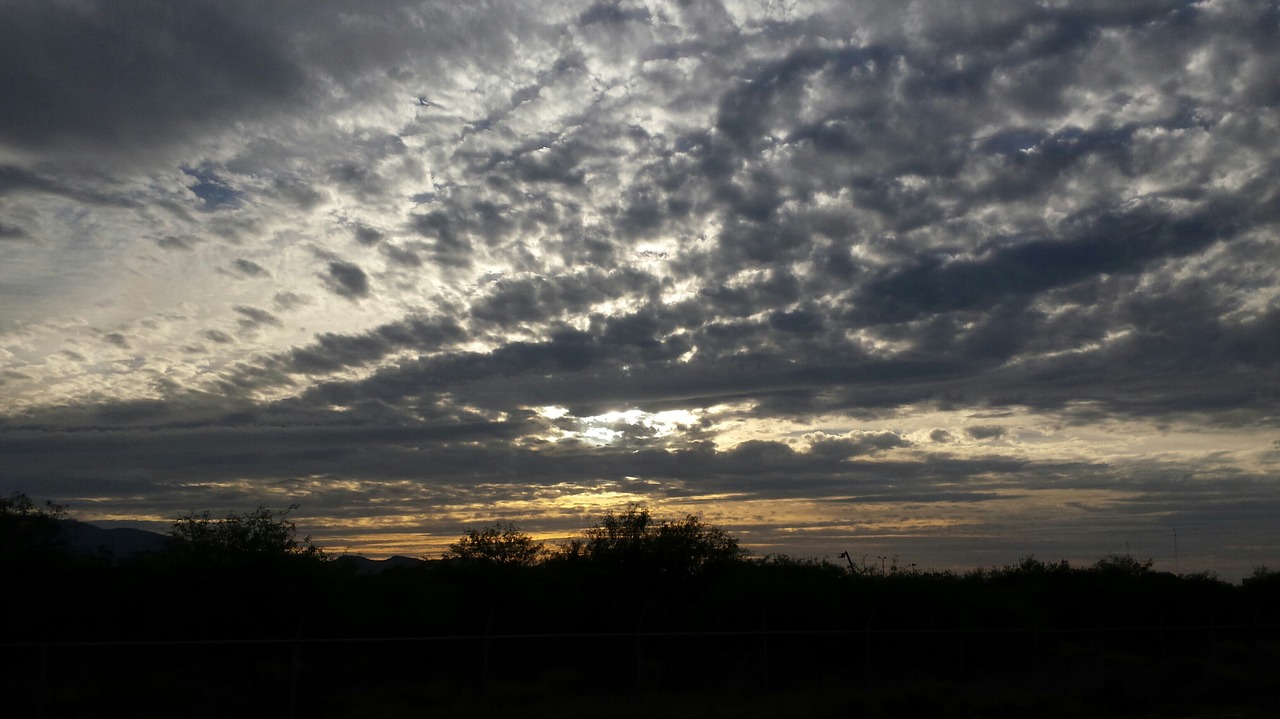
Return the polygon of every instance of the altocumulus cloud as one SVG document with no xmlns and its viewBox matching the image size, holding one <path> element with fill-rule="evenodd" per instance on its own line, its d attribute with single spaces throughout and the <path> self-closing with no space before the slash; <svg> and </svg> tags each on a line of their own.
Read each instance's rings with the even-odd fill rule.
<svg viewBox="0 0 1280 719">
<path fill-rule="evenodd" d="M 1168 562 L 1175 527 L 1188 565 L 1234 571 L 1278 559 L 1280 533 L 1255 508 L 1280 506 L 1274 442 L 1280 383 L 1279 168 L 1280 18 L 1270 3 L 1247 0 L 953 4 L 679 2 L 427 3 L 152 2 L 136 7 L 60 1 L 0 8 L 0 80 L 16 100 L 0 107 L 0 235 L 9 256 L 0 271 L 1 451 L 5 486 L 117 517 L 250 506 L 285 494 L 344 546 L 427 552 L 470 524 L 505 516 L 546 534 L 574 532 L 600 507 L 640 500 L 670 511 L 702 511 L 763 551 L 895 553 L 923 565 L 972 566 L 1032 552 L 1086 560 L 1125 546 Z"/>
</svg>

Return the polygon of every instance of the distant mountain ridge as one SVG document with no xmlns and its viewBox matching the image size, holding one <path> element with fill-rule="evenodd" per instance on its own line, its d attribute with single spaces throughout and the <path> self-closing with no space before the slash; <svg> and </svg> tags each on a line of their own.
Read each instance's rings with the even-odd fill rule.
<svg viewBox="0 0 1280 719">
<path fill-rule="evenodd" d="M 342 555 L 335 561 L 352 566 L 357 574 L 377 574 L 391 569 L 416 567 L 426 565 L 426 560 L 400 555 L 393 556 L 382 560 L 374 560 L 358 555 Z"/>
<path fill-rule="evenodd" d="M 76 553 L 104 556 L 117 560 L 131 559 L 143 554 L 162 551 L 170 540 L 166 535 L 135 528 L 105 528 L 72 519 L 65 519 L 60 522 L 61 536 L 67 547 Z"/>
<path fill-rule="evenodd" d="M 73 519 L 64 519 L 59 521 L 61 537 L 66 547 L 76 554 L 102 556 L 115 561 L 125 561 L 147 554 L 163 551 L 171 540 L 167 535 L 135 528 L 106 528 Z M 341 555 L 335 561 L 350 564 L 358 574 L 377 574 L 390 569 L 425 565 L 425 560 L 404 556 L 393 556 L 386 559 L 376 560 L 357 555 Z"/>
</svg>

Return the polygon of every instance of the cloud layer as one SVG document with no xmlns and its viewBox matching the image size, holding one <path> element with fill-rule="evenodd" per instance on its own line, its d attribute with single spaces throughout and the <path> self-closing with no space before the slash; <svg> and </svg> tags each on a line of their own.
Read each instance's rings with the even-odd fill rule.
<svg viewBox="0 0 1280 719">
<path fill-rule="evenodd" d="M 324 538 L 370 553 L 437 546 L 473 524 L 510 518 L 548 536 L 571 533 L 601 509 L 641 500 L 672 511 L 703 511 L 761 551 L 898 553 L 922 565 L 971 566 L 1033 552 L 1088 559 L 1128 544 L 1163 561 L 1236 571 L 1278 557 L 1275 411 L 1280 395 L 1278 202 L 1280 14 L 1267 2 L 869 3 L 510 3 L 148 2 L 126 12 L 109 2 L 71 1 L 0 8 L 0 78 L 19 100 L 0 109 L 0 363 L 0 444 L 5 490 L 51 496 L 99 517 L 153 521 L 188 509 L 299 501 Z M 1188 555 L 1171 557 L 1174 530 Z"/>
</svg>

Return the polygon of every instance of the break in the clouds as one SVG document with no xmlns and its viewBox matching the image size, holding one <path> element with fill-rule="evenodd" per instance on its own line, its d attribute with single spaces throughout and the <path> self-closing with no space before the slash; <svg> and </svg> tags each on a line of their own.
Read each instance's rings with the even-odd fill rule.
<svg viewBox="0 0 1280 719">
<path fill-rule="evenodd" d="M 154 522 L 197 506 L 216 510 L 298 502 L 316 537 L 369 553 L 433 551 L 465 528 L 503 518 L 549 538 L 574 532 L 602 510 L 640 500 L 663 512 L 701 511 L 760 552 L 897 554 L 923 566 L 973 566 L 1027 555 L 1089 559 L 1128 546 L 1161 562 L 1236 572 L 1279 559 L 1276 409 L 1280 400 L 1280 176 L 1280 10 L 1265 1 L 795 3 L 735 2 L 386 3 L 146 2 L 126 9 L 109 2 L 57 0 L 0 7 L 0 249 L 0 444 L 5 489 L 66 502 L 84 518 Z"/>
</svg>

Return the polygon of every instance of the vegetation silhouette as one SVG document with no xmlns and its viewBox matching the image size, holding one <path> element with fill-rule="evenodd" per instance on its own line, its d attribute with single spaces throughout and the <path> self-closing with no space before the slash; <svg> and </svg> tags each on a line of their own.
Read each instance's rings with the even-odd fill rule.
<svg viewBox="0 0 1280 719">
<path fill-rule="evenodd" d="M 749 553 L 739 546 L 738 540 L 722 529 L 704 523 L 700 517 L 691 514 L 677 520 L 655 520 L 647 508 L 633 504 L 621 513 L 608 512 L 592 527 L 584 531 L 581 538 L 570 540 L 562 549 L 562 557 L 571 561 L 581 560 L 645 575 L 665 575 L 669 577 L 688 578 L 705 571 L 711 567 L 743 560 Z"/>
<path fill-rule="evenodd" d="M 299 539 L 296 524 L 286 516 L 299 507 L 295 503 L 283 510 L 273 510 L 261 505 L 252 512 L 240 513 L 232 512 L 223 517 L 215 518 L 207 511 L 183 515 L 173 522 L 169 535 L 168 551 L 186 561 L 212 563 L 233 563 L 265 558 L 298 557 L 325 559 L 327 553 L 311 542 L 310 535 Z"/>
<path fill-rule="evenodd" d="M 444 558 L 473 563 L 526 566 L 533 565 L 545 557 L 546 549 L 543 543 L 535 541 L 512 524 L 499 522 L 493 526 L 478 530 L 472 529 L 466 531 L 463 537 L 451 544 L 443 554 Z"/>
<path fill-rule="evenodd" d="M 1171 716 L 1229 711 L 1258 717 L 1280 709 L 1280 573 L 1261 566 L 1239 586 L 1207 574 L 1174 575 L 1128 555 L 1111 555 L 1085 567 L 1027 557 L 1006 566 L 959 573 L 904 565 L 749 555 L 729 533 L 694 516 L 661 520 L 639 505 L 607 513 L 575 539 L 549 548 L 508 522 L 465 531 L 442 559 L 368 574 L 330 556 L 297 531 L 288 508 L 215 517 L 194 511 L 176 520 L 163 550 L 121 561 L 70 557 L 51 531 L 66 512 L 14 497 L 0 504 L 0 532 L 9 547 L 29 547 L 47 563 L 5 563 L 0 608 L 10 618 L 0 652 L 0 714 L 11 716 L 155 715 L 161 707 L 181 707 L 188 716 L 467 716 L 519 706 L 527 716 L 667 715 L 806 716 L 1138 715 Z"/>
<path fill-rule="evenodd" d="M 0 564 L 7 567 L 17 564 L 29 565 L 48 561 L 65 550 L 59 524 L 66 516 L 65 508 L 47 500 L 43 506 L 39 506 L 25 494 L 19 492 L 6 497 L 0 497 Z"/>
</svg>

